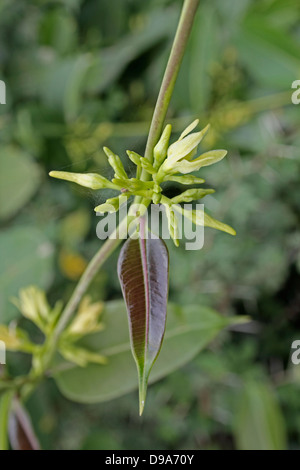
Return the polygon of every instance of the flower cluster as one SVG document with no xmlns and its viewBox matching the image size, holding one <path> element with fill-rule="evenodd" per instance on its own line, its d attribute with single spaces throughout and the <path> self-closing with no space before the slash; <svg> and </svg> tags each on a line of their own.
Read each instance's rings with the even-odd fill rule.
<svg viewBox="0 0 300 470">
<path fill-rule="evenodd" d="M 118 211 L 125 197 L 136 196 L 140 197 L 145 205 L 151 203 L 164 205 L 169 222 L 170 235 L 178 246 L 175 211 L 179 212 L 196 224 L 212 227 L 226 232 L 235 236 L 235 231 L 229 226 L 214 219 L 205 213 L 192 210 L 185 210 L 179 204 L 198 200 L 209 194 L 213 193 L 214 189 L 200 189 L 194 188 L 183 191 L 180 195 L 170 199 L 163 195 L 162 183 L 169 182 L 175 182 L 185 185 L 196 185 L 204 183 L 204 179 L 189 174 L 220 161 L 227 155 L 227 150 L 214 150 L 206 152 L 196 157 L 198 147 L 208 130 L 209 125 L 199 132 L 193 132 L 200 120 L 196 120 L 183 131 L 177 141 L 170 145 L 170 140 L 172 128 L 169 124 L 165 127 L 160 139 L 154 149 L 152 162 L 133 151 L 127 151 L 128 158 L 137 166 L 136 178 L 129 178 L 119 157 L 105 146 L 104 151 L 114 172 L 114 178 L 110 181 L 97 173 L 83 174 L 55 171 L 50 172 L 50 176 L 77 183 L 82 186 L 97 190 L 106 188 L 117 190 L 120 194 L 113 198 L 107 199 L 105 203 L 96 207 L 95 211 L 101 213 Z M 148 174 L 147 178 L 142 177 L 142 171 Z"/>
<path fill-rule="evenodd" d="M 0 325 L 0 340 L 5 342 L 7 350 L 14 351 L 21 351 L 33 355 L 33 366 L 36 373 L 43 369 L 43 359 L 46 354 L 47 338 L 51 338 L 52 333 L 62 312 L 63 305 L 61 301 L 57 302 L 53 309 L 51 308 L 46 297 L 45 292 L 34 286 L 31 286 L 21 290 L 18 299 L 13 299 L 13 302 L 20 311 L 24 317 L 34 323 L 45 336 L 46 342 L 42 344 L 33 343 L 27 333 L 13 324 L 9 326 L 4 325 Z M 89 362 L 93 363 L 106 364 L 106 358 L 96 352 L 90 351 L 76 344 L 83 337 L 101 330 L 105 327 L 100 320 L 104 305 L 100 302 L 92 303 L 89 297 L 84 297 L 81 302 L 74 318 L 64 331 L 59 340 L 58 347 L 58 351 L 68 362 L 72 362 L 80 366 L 86 366 Z"/>
</svg>

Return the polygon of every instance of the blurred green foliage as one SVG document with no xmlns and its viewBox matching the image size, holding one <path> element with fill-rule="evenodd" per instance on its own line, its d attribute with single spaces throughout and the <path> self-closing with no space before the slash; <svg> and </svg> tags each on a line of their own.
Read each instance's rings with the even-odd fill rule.
<svg viewBox="0 0 300 470">
<path fill-rule="evenodd" d="M 289 363 L 291 342 L 299 338 L 300 314 L 300 207 L 299 108 L 291 103 L 291 83 L 300 77 L 300 5 L 298 0 L 202 0 L 195 26 L 169 112 L 169 118 L 178 132 L 196 116 L 205 124 L 210 121 L 212 129 L 204 145 L 229 149 L 229 157 L 218 165 L 200 172 L 219 193 L 206 197 L 206 207 L 237 230 L 237 239 L 206 229 L 204 250 L 186 253 L 183 245 L 178 249 L 169 244 L 171 262 L 170 297 L 174 303 L 213 306 L 223 315 L 250 315 L 255 322 L 225 332 L 188 365 L 152 386 L 143 420 L 137 417 L 136 392 L 104 404 L 83 406 L 67 401 L 50 382 L 40 387 L 29 402 L 29 409 L 43 448 L 86 449 L 179 449 L 285 448 L 285 430 L 289 448 L 300 449 L 300 416 L 299 371 Z M 32 283 L 47 290 L 53 304 L 59 297 L 67 300 L 88 261 L 102 243 L 94 236 L 97 219 L 93 214 L 93 205 L 103 202 L 102 195 L 89 193 L 74 186 L 50 180 L 46 174 L 52 170 L 109 172 L 101 145 L 111 145 L 122 157 L 130 174 L 131 168 L 124 154 L 127 147 L 142 154 L 153 108 L 178 18 L 181 1 L 155 0 L 148 2 L 141 0 L 3 0 L 0 4 L 0 78 L 7 84 L 7 105 L 0 105 L 0 251 L 0 322 L 6 322 L 19 316 L 10 299 L 20 288 Z M 115 253 L 94 281 L 89 293 L 96 301 L 120 298 Z M 28 358 L 8 355 L 8 367 L 14 372 L 26 372 Z M 172 196 L 178 194 L 175 184 L 169 191 Z"/>
</svg>

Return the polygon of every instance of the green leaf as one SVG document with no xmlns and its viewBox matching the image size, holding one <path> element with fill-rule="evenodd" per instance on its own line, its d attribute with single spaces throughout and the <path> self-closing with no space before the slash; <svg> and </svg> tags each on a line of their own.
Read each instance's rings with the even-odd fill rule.
<svg viewBox="0 0 300 470">
<path fill-rule="evenodd" d="M 31 198 L 36 191 L 40 183 L 40 172 L 38 166 L 25 152 L 13 147 L 7 147 L 1 150 L 0 165 L 0 220 L 4 220 L 15 215 Z"/>
<path fill-rule="evenodd" d="M 43 16 L 40 27 L 40 40 L 42 44 L 51 47 L 62 55 L 71 52 L 76 44 L 77 36 L 75 33 L 76 29 L 75 17 L 63 9 L 55 7 L 47 13 L 49 14 Z"/>
<path fill-rule="evenodd" d="M 161 348 L 165 330 L 167 309 L 168 289 L 169 261 L 168 250 L 164 241 L 160 239 L 145 239 L 144 222 L 140 225 L 141 237 L 137 240 L 129 238 L 122 247 L 118 262 L 118 274 L 122 289 L 123 295 L 127 308 L 129 322 L 132 351 L 137 366 L 139 378 L 140 414 L 143 412 L 149 375 L 154 363 L 157 358 Z"/>
<path fill-rule="evenodd" d="M 299 46 L 296 41 L 285 32 L 267 24 L 266 20 L 260 16 L 252 16 L 248 18 L 242 23 L 240 32 L 236 38 L 236 46 L 239 53 L 241 62 L 261 85 L 286 89 L 288 83 L 289 87 L 298 75 L 300 67 Z"/>
<path fill-rule="evenodd" d="M 82 102 L 86 76 L 92 64 L 92 57 L 87 54 L 83 54 L 55 60 L 45 67 L 42 73 L 40 84 L 40 93 L 45 104 L 51 109 L 58 109 L 64 112 L 65 117 L 68 122 L 74 119 L 78 116 L 79 109 Z"/>
<path fill-rule="evenodd" d="M 130 63 L 144 53 L 162 42 L 173 34 L 174 28 L 178 17 L 178 13 L 177 9 L 171 9 L 167 11 L 168 19 L 166 23 L 166 13 L 160 10 L 154 12 L 150 17 L 145 28 L 134 34 L 123 37 L 121 41 L 110 48 L 102 49 L 100 57 L 96 59 L 88 74 L 86 85 L 87 91 L 91 93 L 99 93 L 103 92 L 115 82 L 116 82 Z"/>
<path fill-rule="evenodd" d="M 107 358 L 108 364 L 104 366 L 90 364 L 85 368 L 74 367 L 70 364 L 71 369 L 67 370 L 64 364 L 58 365 L 54 377 L 62 393 L 69 399 L 82 403 L 94 403 L 107 401 L 121 396 L 137 388 L 136 368 L 132 359 L 128 329 L 126 309 L 123 301 L 112 301 L 105 304 L 105 310 L 103 315 L 104 331 L 91 336 L 84 340 L 85 347 L 98 352 Z M 161 352 L 152 370 L 149 382 L 154 382 L 164 377 L 188 362 L 212 341 L 221 330 L 229 324 L 229 320 L 221 316 L 212 309 L 195 305 L 181 307 L 173 304 L 169 304 L 165 337 Z"/>
<path fill-rule="evenodd" d="M 11 304 L 11 298 L 17 296 L 20 289 L 31 284 L 36 285 L 41 288 L 47 288 L 52 278 L 53 268 L 53 259 L 54 249 L 52 245 L 41 231 L 33 227 L 24 226 L 22 227 L 17 227 L 4 231 L 0 235 L 0 250 L 1 254 L 0 277 L 0 322 L 6 322 L 16 316 L 18 310 Z"/>
<path fill-rule="evenodd" d="M 217 59 L 219 36 L 217 33 L 220 29 L 219 19 L 214 6 L 210 4 L 201 4 L 191 36 L 191 45 L 189 59 L 189 83 L 190 105 L 198 114 L 206 108 L 210 98 L 212 86 L 212 81 L 210 76 L 212 67 Z"/>
<path fill-rule="evenodd" d="M 282 450 L 286 449 L 286 439 L 284 422 L 282 414 L 273 392 L 268 385 L 262 382 L 256 382 L 249 380 L 244 385 L 242 393 L 240 394 L 234 430 L 236 443 L 239 450 Z"/>
</svg>

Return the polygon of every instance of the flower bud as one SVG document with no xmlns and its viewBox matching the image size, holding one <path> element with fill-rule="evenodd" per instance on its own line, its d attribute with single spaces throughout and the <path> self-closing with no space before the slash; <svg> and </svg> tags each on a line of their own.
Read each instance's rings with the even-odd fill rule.
<svg viewBox="0 0 300 470">
<path fill-rule="evenodd" d="M 185 185 L 201 184 L 205 182 L 205 180 L 192 175 L 177 176 L 167 175 L 164 180 L 165 181 L 171 181 Z"/>
<path fill-rule="evenodd" d="M 156 171 L 149 161 L 145 158 L 143 157 L 142 156 L 140 160 L 141 162 L 142 168 L 146 170 L 149 174 L 155 174 L 156 172 Z"/>
<path fill-rule="evenodd" d="M 141 161 L 140 161 L 142 157 L 138 154 L 136 152 L 127 150 L 126 152 L 130 160 L 137 166 L 141 166 Z"/>
<path fill-rule="evenodd" d="M 56 171 L 52 171 L 48 174 L 52 177 L 76 183 L 77 184 L 94 190 L 101 189 L 105 188 L 118 189 L 118 187 L 105 178 L 100 175 L 93 173 L 89 173 L 85 174 L 68 172 Z"/>
<path fill-rule="evenodd" d="M 174 204 L 178 204 L 184 202 L 186 203 L 189 202 L 200 199 L 209 194 L 211 194 L 215 192 L 215 190 L 211 189 L 190 189 L 186 191 L 185 191 L 179 195 L 171 199 L 172 203 Z"/>
<path fill-rule="evenodd" d="M 120 178 L 124 178 L 127 179 L 128 177 L 126 173 L 123 165 L 119 156 L 115 154 L 109 149 L 105 146 L 103 149 L 108 158 L 109 163 L 114 170 L 116 176 Z"/>
<path fill-rule="evenodd" d="M 172 130 L 172 127 L 169 123 L 165 128 L 159 140 L 154 149 L 154 162 L 153 167 L 157 170 L 165 159 L 166 157 L 169 144 L 169 142 Z"/>
<path fill-rule="evenodd" d="M 170 235 L 173 240 L 176 247 L 180 246 L 179 245 L 178 234 L 178 221 L 173 209 L 169 204 L 164 204 L 165 210 L 166 210 L 166 214 L 168 221 L 168 226 Z"/>
<path fill-rule="evenodd" d="M 95 212 L 104 213 L 113 213 L 119 210 L 120 206 L 128 200 L 126 199 L 130 196 L 128 195 L 127 197 L 126 193 L 124 193 L 118 197 L 107 199 L 105 203 L 94 208 Z"/>
</svg>

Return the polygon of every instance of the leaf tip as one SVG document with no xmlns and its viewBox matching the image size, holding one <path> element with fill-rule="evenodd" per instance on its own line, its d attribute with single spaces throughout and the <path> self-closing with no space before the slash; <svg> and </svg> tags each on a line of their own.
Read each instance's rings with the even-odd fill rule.
<svg viewBox="0 0 300 470">
<path fill-rule="evenodd" d="M 139 416 L 142 416 L 144 410 L 146 398 L 147 388 L 147 380 L 146 382 L 144 377 L 140 379 L 139 386 Z"/>
<path fill-rule="evenodd" d="M 142 416 L 144 409 L 144 407 L 145 403 L 143 399 L 141 402 L 140 400 L 139 409 L 139 416 Z"/>
</svg>

